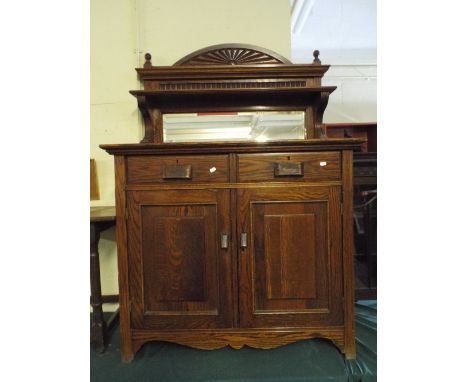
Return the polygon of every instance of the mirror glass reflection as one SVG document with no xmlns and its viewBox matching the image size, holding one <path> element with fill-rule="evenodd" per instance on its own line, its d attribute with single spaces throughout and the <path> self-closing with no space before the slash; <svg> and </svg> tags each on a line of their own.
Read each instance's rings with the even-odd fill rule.
<svg viewBox="0 0 468 382">
<path fill-rule="evenodd" d="M 168 114 L 163 114 L 163 126 L 164 142 L 196 142 L 219 141 L 254 141 L 261 142 L 281 140 L 305 139 L 304 111 L 280 111 L 278 112 L 227 112 Z"/>
</svg>

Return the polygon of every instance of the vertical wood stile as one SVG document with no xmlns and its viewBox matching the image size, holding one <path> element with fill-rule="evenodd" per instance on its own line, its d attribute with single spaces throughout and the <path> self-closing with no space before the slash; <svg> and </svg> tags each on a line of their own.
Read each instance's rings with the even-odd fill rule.
<svg viewBox="0 0 468 382">
<path fill-rule="evenodd" d="M 130 321 L 130 308 L 129 291 L 128 268 L 127 243 L 126 224 L 125 213 L 126 215 L 126 197 L 125 193 L 126 175 L 125 156 L 116 155 L 114 163 L 115 165 L 115 188 L 116 210 L 116 236 L 118 252 L 118 268 L 119 290 L 120 318 L 121 352 L 122 362 L 130 362 L 133 358 L 133 354 Z"/>
<path fill-rule="evenodd" d="M 353 241 L 353 152 L 350 150 L 344 150 L 342 154 L 343 188 L 343 251 L 344 297 L 345 340 L 345 352 L 346 358 L 351 359 L 356 358 L 355 334 L 354 311 L 354 264 Z"/>
<path fill-rule="evenodd" d="M 233 309 L 233 327 L 237 328 L 240 326 L 239 317 L 238 274 L 238 250 L 237 239 L 238 235 L 237 230 L 237 194 L 235 189 L 229 190 L 230 196 L 230 214 L 231 232 L 230 236 L 231 252 L 232 287 Z M 233 184 L 237 183 L 238 171 L 238 156 L 235 154 L 229 154 L 229 182 Z"/>
</svg>

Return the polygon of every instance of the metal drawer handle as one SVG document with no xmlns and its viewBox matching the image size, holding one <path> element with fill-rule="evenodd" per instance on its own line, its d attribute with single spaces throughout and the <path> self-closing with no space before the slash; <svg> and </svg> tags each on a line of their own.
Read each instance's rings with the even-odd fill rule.
<svg viewBox="0 0 468 382">
<path fill-rule="evenodd" d="M 247 233 L 243 232 L 242 234 L 241 232 L 241 241 L 240 245 L 242 249 L 248 248 L 247 247 Z"/>
<path fill-rule="evenodd" d="M 300 177 L 304 176 L 303 169 L 304 165 L 303 161 L 298 163 L 275 163 L 274 168 L 274 177 L 291 176 L 296 176 Z"/>
<path fill-rule="evenodd" d="M 228 247 L 228 234 L 222 233 L 221 236 L 221 248 L 223 249 L 227 249 Z"/>
<path fill-rule="evenodd" d="M 179 164 L 175 165 L 165 165 L 163 171 L 163 179 L 189 179 L 189 181 L 192 177 L 192 166 L 190 165 L 182 165 Z"/>
</svg>

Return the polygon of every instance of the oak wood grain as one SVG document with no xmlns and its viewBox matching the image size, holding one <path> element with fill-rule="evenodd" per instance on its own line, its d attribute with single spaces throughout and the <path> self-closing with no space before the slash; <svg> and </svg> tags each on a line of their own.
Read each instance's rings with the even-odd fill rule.
<svg viewBox="0 0 468 382">
<path fill-rule="evenodd" d="M 130 191 L 128 197 L 129 219 L 129 247 L 130 288 L 134 305 L 132 312 L 132 324 L 134 328 L 149 329 L 200 328 L 232 328 L 233 299 L 231 285 L 231 248 L 221 248 L 219 239 L 222 232 L 231 237 L 229 214 L 229 190 L 206 190 L 192 191 L 187 190 L 147 191 Z"/>
<path fill-rule="evenodd" d="M 130 257 L 130 289 L 133 303 L 131 329 L 149 334 L 148 341 L 157 332 L 158 338 L 198 347 L 241 346 L 241 341 L 234 336 L 227 341 L 194 339 L 171 337 L 174 331 L 211 329 L 230 330 L 237 327 L 241 330 L 267 328 L 288 330 L 307 327 L 342 327 L 346 323 L 343 309 L 344 285 L 347 269 L 343 263 L 341 244 L 341 194 L 345 195 L 350 190 L 342 188 L 341 179 L 333 181 L 285 182 L 240 183 L 238 154 L 230 153 L 227 167 L 227 181 L 222 183 L 208 183 L 196 182 L 192 184 L 126 184 L 129 214 L 128 230 Z M 221 262 L 217 268 L 199 256 L 200 251 L 207 253 L 206 247 L 200 247 L 200 222 L 180 230 L 186 244 L 177 245 L 176 237 L 166 234 L 164 230 L 175 230 L 178 224 L 166 221 L 158 223 L 156 217 L 184 218 L 213 216 L 213 213 L 195 211 L 213 203 L 217 205 L 216 223 L 209 219 L 209 226 L 222 227 L 216 234 L 208 232 L 208 236 L 218 239 L 222 229 L 230 236 L 229 255 L 215 255 Z M 244 344 L 260 347 L 276 346 L 295 340 L 327 335 L 317 331 L 291 335 L 286 339 L 270 339 L 250 333 Z M 217 301 L 209 297 L 214 284 L 206 284 L 206 275 L 194 265 L 204 260 L 204 270 L 218 269 L 217 286 L 222 293 Z M 150 219 L 143 223 L 147 233 L 156 232 L 153 239 L 142 234 L 140 217 L 144 208 L 157 208 L 149 214 Z M 244 231 L 256 237 L 246 250 L 238 249 L 239 234 Z M 145 340 L 132 338 L 131 347 L 124 359 L 130 359 Z M 155 256 L 153 250 L 147 252 L 145 263 L 140 237 L 148 248 L 161 247 L 160 254 Z M 180 252 L 196 251 L 186 263 L 173 253 Z M 294 245 L 289 243 L 300 226 L 308 226 Z M 276 251 L 275 236 L 280 237 L 281 256 Z M 347 353 L 353 358 L 353 343 L 349 343 Z M 342 328 L 340 340 L 343 345 L 345 333 Z M 187 280 L 196 285 L 191 291 Z M 151 305 L 145 304 L 145 292 Z M 340 156 L 339 152 L 332 152 L 332 157 Z M 145 286 L 144 279 L 153 280 Z M 154 231 L 158 225 L 166 228 Z M 265 236 L 269 236 L 270 244 L 266 243 Z M 168 283 L 169 292 L 162 287 Z M 203 228 L 205 236 L 210 229 Z M 255 256 L 263 250 L 263 256 Z M 347 161 L 339 164 L 344 168 Z M 163 260 L 164 252 L 169 256 Z M 265 224 L 265 217 L 271 221 Z M 298 268 L 300 264 L 308 269 Z M 174 158 L 184 157 L 176 154 Z M 312 264 L 315 268 L 311 275 Z"/>
<path fill-rule="evenodd" d="M 134 144 L 112 144 L 100 145 L 99 147 L 114 155 L 152 155 L 173 154 L 182 155 L 193 154 L 197 155 L 214 154 L 226 154 L 233 153 L 237 154 L 252 153 L 274 153 L 297 152 L 312 152 L 346 150 L 346 149 L 358 151 L 362 148 L 359 146 L 367 140 L 359 138 L 331 138 L 329 139 L 313 139 L 292 141 L 273 141 L 265 143 L 255 142 L 226 142 L 194 143 Z"/>
<path fill-rule="evenodd" d="M 121 355 L 124 362 L 128 362 L 132 360 L 134 355 L 131 335 L 130 304 L 130 300 L 128 270 L 127 238 L 126 221 L 125 217 L 126 213 L 126 199 L 125 186 L 127 179 L 126 172 L 125 157 L 121 156 L 115 156 L 114 160 L 115 174 L 116 221 L 116 236 L 118 259 L 119 302 L 120 312 Z"/>
<path fill-rule="evenodd" d="M 341 179 L 340 181 L 308 182 L 300 182 L 294 183 L 284 182 L 267 182 L 245 183 L 216 183 L 216 189 L 233 189 L 256 188 L 283 188 L 287 185 L 290 184 L 297 188 L 308 187 L 338 186 L 342 185 Z M 198 189 L 213 188 L 213 184 L 207 183 L 197 183 L 193 184 L 158 184 L 157 189 L 162 190 L 179 189 L 196 190 Z M 126 186 L 126 191 L 137 190 L 151 190 L 155 188 L 155 185 L 143 184 L 132 184 Z"/>
<path fill-rule="evenodd" d="M 128 183 L 176 183 L 213 182 L 228 182 L 229 178 L 229 171 L 228 156 L 224 155 L 209 155 L 207 156 L 180 156 L 182 157 L 167 156 L 129 157 L 127 161 L 128 171 Z M 176 166 L 191 166 L 190 177 L 185 179 L 181 176 L 179 178 L 169 179 L 168 172 Z"/>
<path fill-rule="evenodd" d="M 289 60 L 275 52 L 258 46 L 245 44 L 219 44 L 200 49 L 185 56 L 176 62 L 173 66 L 184 65 L 231 65 L 286 64 L 292 64 Z"/>
<path fill-rule="evenodd" d="M 291 206 L 287 210 L 265 211 L 263 217 L 264 225 L 263 240 L 265 280 L 266 286 L 266 296 L 267 300 L 298 299 L 316 299 L 316 246 L 317 242 L 316 235 L 316 214 L 312 212 L 304 213 L 292 213 Z M 260 239 L 259 234 L 255 238 Z"/>
<path fill-rule="evenodd" d="M 341 179 L 341 169 L 340 156 L 339 152 L 334 152 L 312 153 L 307 153 L 256 154 L 243 154 L 239 155 L 239 181 L 241 182 L 286 180 L 290 182 L 324 181 L 337 180 Z M 298 176 L 278 177 L 275 173 L 275 166 L 278 164 L 289 164 L 302 165 L 303 169 L 303 176 Z"/>
<path fill-rule="evenodd" d="M 253 329 L 194 330 L 164 331 L 133 330 L 134 351 L 137 351 L 145 342 L 152 341 L 168 341 L 195 348 L 207 350 L 218 349 L 229 346 L 235 349 L 239 349 L 246 346 L 263 349 L 269 349 L 284 345 L 301 340 L 316 338 L 321 338 L 329 340 L 342 352 L 344 353 L 343 327 L 328 327 L 322 326 L 318 327 L 283 329 L 272 328 L 267 330 L 259 328 Z"/>
<path fill-rule="evenodd" d="M 145 135 L 140 144 L 115 144 L 99 146 L 115 157 L 116 185 L 116 213 L 121 315 L 122 359 L 129 362 L 144 342 L 155 340 L 168 341 L 203 349 L 219 348 L 224 346 L 269 348 L 304 339 L 320 337 L 333 341 L 348 358 L 355 358 L 353 309 L 352 206 L 352 156 L 366 140 L 361 138 L 327 138 L 324 134 L 323 115 L 330 95 L 337 87 L 321 85 L 321 80 L 329 67 L 322 64 L 315 51 L 313 64 L 293 65 L 265 50 L 244 46 L 227 46 L 220 48 L 211 47 L 186 56 L 175 67 L 152 66 L 150 54 L 146 54 L 144 67 L 137 70 L 144 89 L 130 92 L 136 97 L 145 126 Z M 306 139 L 293 141 L 249 142 L 164 143 L 162 116 L 166 113 L 185 113 L 239 111 L 283 111 L 305 111 Z M 275 165 L 288 162 L 294 164 L 275 176 Z M 220 243 L 221 234 L 226 235 L 226 246 Z M 301 169 L 282 177 L 290 168 Z M 246 234 L 246 244 L 239 242 Z"/>
<path fill-rule="evenodd" d="M 346 358 L 353 360 L 356 356 L 355 331 L 354 312 L 354 254 L 353 209 L 353 151 L 346 150 L 342 152 L 343 184 L 343 192 L 342 196 L 343 200 L 343 263 L 344 285 L 344 301 L 345 339 L 345 348 Z"/>
<path fill-rule="evenodd" d="M 292 65 L 278 64 L 267 64 L 265 65 L 250 65 L 246 66 L 220 65 L 200 66 L 154 66 L 151 68 L 137 68 L 136 70 L 146 89 L 160 81 L 167 80 L 173 80 L 186 81 L 196 79 L 226 79 L 230 80 L 241 79 L 253 79 L 258 80 L 276 78 L 278 79 L 283 78 L 322 78 L 331 66 L 327 65 L 296 64 Z"/>
<path fill-rule="evenodd" d="M 238 190 L 238 232 L 246 232 L 249 239 L 247 247 L 241 250 L 239 278 L 240 309 L 241 327 L 289 327 L 315 325 L 339 325 L 343 324 L 342 307 L 342 283 L 341 248 L 339 244 L 341 238 L 340 187 L 306 187 L 296 188 L 290 185 L 287 189 L 273 189 L 263 188 Z M 288 230 L 281 232 L 278 223 L 275 232 L 269 232 L 268 219 L 298 219 L 302 224 L 313 221 L 312 216 L 317 219 L 312 236 L 303 228 L 294 233 Z M 303 272 L 285 271 L 288 261 L 295 270 L 299 264 L 311 267 Z M 279 247 L 282 253 L 272 254 L 273 247 Z M 299 239 L 295 239 L 294 234 L 303 236 Z M 307 279 L 313 272 L 314 280 Z M 288 244 L 293 239 L 296 244 Z M 331 279 L 333 273 L 333 283 Z"/>
</svg>

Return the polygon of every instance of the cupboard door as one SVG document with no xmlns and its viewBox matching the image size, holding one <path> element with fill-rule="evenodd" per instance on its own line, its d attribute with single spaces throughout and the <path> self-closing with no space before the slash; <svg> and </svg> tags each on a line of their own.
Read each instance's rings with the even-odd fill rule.
<svg viewBox="0 0 468 382">
<path fill-rule="evenodd" d="M 221 190 L 153 190 L 149 191 L 128 191 L 128 245 L 132 328 L 144 329 L 232 328 L 232 295 L 231 256 L 229 241 L 222 244 L 222 235 L 226 234 L 230 239 L 229 202 L 229 191 Z"/>
<path fill-rule="evenodd" d="M 321 187 L 305 187 L 242 189 L 238 191 L 238 233 L 245 241 L 240 245 L 239 258 L 239 294 L 240 326 L 245 327 L 309 327 L 327 325 L 343 325 L 342 299 L 343 290 L 340 195 L 341 190 L 339 186 Z"/>
</svg>

